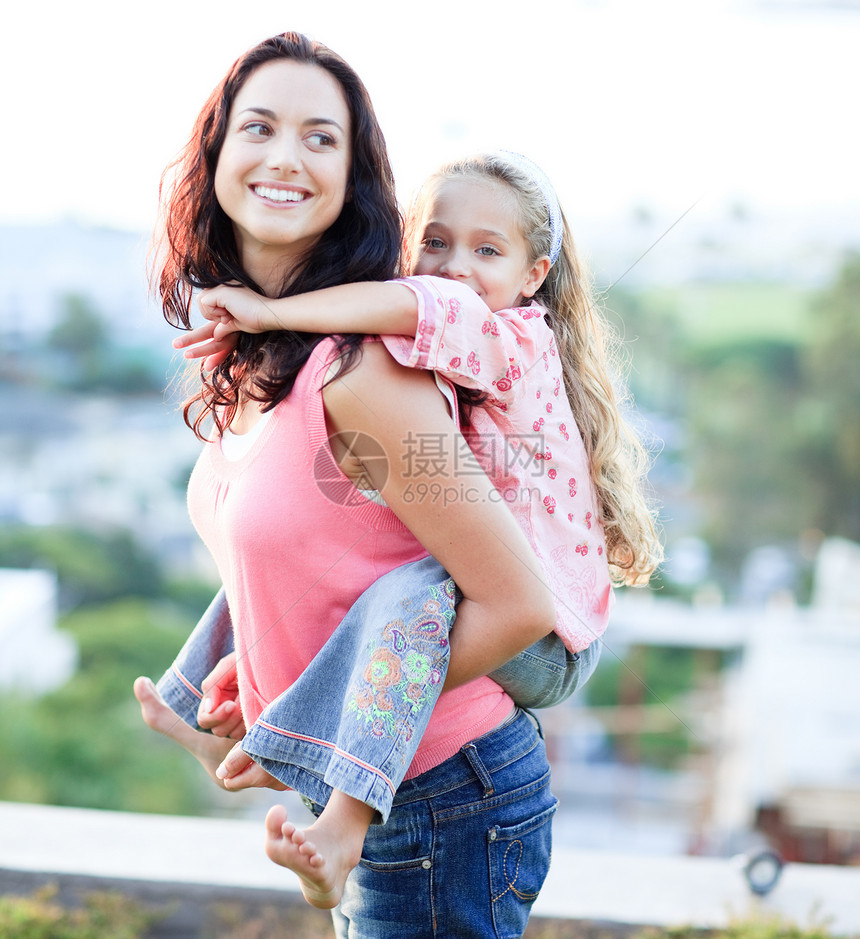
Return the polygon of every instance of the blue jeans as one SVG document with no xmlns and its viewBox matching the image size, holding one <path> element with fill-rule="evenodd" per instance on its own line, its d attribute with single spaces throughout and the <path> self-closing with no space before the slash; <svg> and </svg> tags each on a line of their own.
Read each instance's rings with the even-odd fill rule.
<svg viewBox="0 0 860 939">
<path fill-rule="evenodd" d="M 443 684 L 448 665 L 448 638 L 459 596 L 450 577 L 434 558 L 428 557 L 386 573 L 361 596 L 300 678 L 265 709 L 241 742 L 244 750 L 273 776 L 315 802 L 325 804 L 333 787 L 373 806 L 386 820 L 395 794 L 413 758 Z M 555 634 L 549 635 L 492 674 L 521 706 L 546 706 L 564 698 L 587 680 L 597 663 L 600 646 L 596 643 L 578 655 L 569 653 Z M 201 698 L 200 683 L 232 648 L 232 631 L 225 602 L 216 598 L 157 687 L 165 701 L 181 718 L 197 730 L 196 714 Z"/>
<path fill-rule="evenodd" d="M 360 862 L 348 878 L 343 898 L 333 915 L 337 939 L 476 939 L 521 937 L 532 907 L 547 874 L 551 852 L 551 821 L 558 803 L 550 790 L 550 772 L 543 741 L 533 720 L 524 712 L 517 710 L 511 720 L 467 745 L 441 765 L 400 785 L 386 825 L 370 825 Z"/>
</svg>

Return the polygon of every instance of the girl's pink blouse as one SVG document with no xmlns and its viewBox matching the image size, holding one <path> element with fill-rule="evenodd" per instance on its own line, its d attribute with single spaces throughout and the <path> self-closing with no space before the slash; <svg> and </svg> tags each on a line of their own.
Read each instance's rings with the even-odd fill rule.
<svg viewBox="0 0 860 939">
<path fill-rule="evenodd" d="M 462 429 L 474 453 L 526 534 L 543 565 L 555 595 L 558 615 L 556 630 L 571 651 L 582 650 L 605 631 L 614 599 L 606 556 L 605 541 L 584 447 L 564 390 L 561 364 L 543 308 L 537 305 L 492 312 L 469 286 L 448 279 L 420 275 L 398 280 L 412 290 L 418 301 L 418 324 L 415 338 L 382 336 L 389 353 L 404 366 L 433 370 L 453 383 L 487 393 L 486 405 L 472 409 L 469 424 Z"/>
</svg>

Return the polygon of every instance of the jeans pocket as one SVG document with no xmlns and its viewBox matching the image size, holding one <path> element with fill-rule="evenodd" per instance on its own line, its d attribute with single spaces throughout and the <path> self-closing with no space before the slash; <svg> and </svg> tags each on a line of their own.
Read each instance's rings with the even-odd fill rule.
<svg viewBox="0 0 860 939">
<path fill-rule="evenodd" d="M 553 803 L 547 808 L 518 824 L 507 827 L 497 825 L 487 831 L 487 843 L 493 922 L 496 938 L 501 939 L 514 939 L 521 936 L 526 927 L 531 907 L 538 895 L 549 869 L 552 840 L 551 822 L 557 808 L 557 800 L 546 790 Z"/>
<path fill-rule="evenodd" d="M 371 825 L 358 866 L 350 873 L 339 910 L 348 921 L 348 927 L 338 931 L 338 936 L 356 936 L 362 939 L 402 939 L 405 935 L 421 939 L 433 935 L 433 898 L 432 829 L 408 819 L 406 825 L 398 825 L 399 817 L 395 812 L 393 825 L 391 817 L 385 825 Z"/>
<path fill-rule="evenodd" d="M 402 939 L 407 936 L 423 939 L 433 935 L 432 865 L 431 858 L 432 837 L 414 832 L 410 835 L 405 832 L 387 832 L 388 824 L 372 826 L 358 865 L 349 875 L 339 909 L 344 921 L 335 920 L 338 937 L 355 936 L 361 939 Z"/>
<path fill-rule="evenodd" d="M 417 809 L 413 812 L 396 813 L 386 824 L 372 825 L 366 836 L 359 864 L 364 869 L 381 873 L 395 873 L 399 871 L 429 870 L 433 846 L 433 832 L 432 821 L 427 813 Z"/>
</svg>

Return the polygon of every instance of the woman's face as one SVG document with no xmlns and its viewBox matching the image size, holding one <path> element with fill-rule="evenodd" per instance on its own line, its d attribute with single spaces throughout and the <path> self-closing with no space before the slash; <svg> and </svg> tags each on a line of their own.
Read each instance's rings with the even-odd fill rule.
<svg viewBox="0 0 860 939">
<path fill-rule="evenodd" d="M 258 67 L 248 78 L 235 98 L 215 174 L 215 193 L 221 207 L 232 221 L 241 261 L 252 276 L 265 278 L 264 270 L 283 269 L 309 249 L 338 218 L 346 198 L 351 166 L 351 124 L 349 110 L 341 86 L 329 72 L 315 65 L 286 60 L 275 60 Z"/>
</svg>

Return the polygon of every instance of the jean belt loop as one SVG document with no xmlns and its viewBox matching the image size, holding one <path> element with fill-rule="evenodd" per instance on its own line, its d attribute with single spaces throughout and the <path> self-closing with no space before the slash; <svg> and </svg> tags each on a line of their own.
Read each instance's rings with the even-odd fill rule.
<svg viewBox="0 0 860 939">
<path fill-rule="evenodd" d="M 495 791 L 492 779 L 481 759 L 477 748 L 474 743 L 469 743 L 462 747 L 461 751 L 465 756 L 481 784 L 484 788 L 484 799 L 493 795 Z"/>
</svg>

